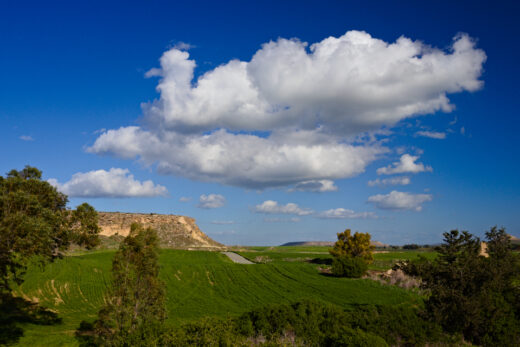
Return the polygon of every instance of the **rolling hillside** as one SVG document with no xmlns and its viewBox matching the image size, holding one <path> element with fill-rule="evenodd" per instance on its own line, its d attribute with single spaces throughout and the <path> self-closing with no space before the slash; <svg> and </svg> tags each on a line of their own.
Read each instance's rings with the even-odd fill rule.
<svg viewBox="0 0 520 347">
<path fill-rule="evenodd" d="M 167 285 L 167 300 L 168 324 L 177 325 L 207 316 L 220 316 L 235 315 L 257 307 L 273 303 L 292 302 L 305 298 L 312 298 L 334 303 L 344 306 L 367 303 L 389 305 L 416 303 L 421 300 L 414 294 L 393 286 L 384 286 L 369 280 L 354 280 L 324 276 L 318 272 L 316 265 L 302 262 L 281 262 L 270 264 L 241 265 L 232 263 L 226 256 L 218 252 L 190 251 L 163 249 L 160 258 L 161 270 L 160 275 Z M 110 281 L 111 259 L 115 251 L 105 251 L 76 256 L 70 256 L 48 265 L 43 271 L 36 266 L 29 269 L 25 283 L 15 291 L 20 296 L 35 301 L 55 311 L 64 321 L 60 324 L 48 326 L 24 324 L 25 335 L 19 342 L 19 346 L 68 346 L 77 344 L 73 335 L 81 320 L 94 320 L 103 301 L 103 294 Z"/>
</svg>

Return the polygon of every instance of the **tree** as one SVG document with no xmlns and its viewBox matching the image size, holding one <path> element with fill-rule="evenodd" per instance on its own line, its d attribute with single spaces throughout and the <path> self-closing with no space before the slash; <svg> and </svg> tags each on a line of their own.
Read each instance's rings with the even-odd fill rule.
<svg viewBox="0 0 520 347">
<path fill-rule="evenodd" d="M 161 329 L 162 323 L 166 317 L 164 284 L 158 277 L 159 272 L 158 257 L 158 240 L 156 231 L 150 228 L 144 229 L 141 225 L 134 223 L 131 227 L 130 233 L 122 242 L 113 260 L 112 267 L 113 282 L 105 298 L 106 305 L 99 311 L 98 319 L 94 324 L 94 333 L 99 344 L 109 346 L 151 346 L 158 345 L 162 333 Z"/>
<path fill-rule="evenodd" d="M 47 182 L 42 180 L 42 172 L 34 167 L 26 166 L 22 171 L 11 170 L 5 178 L 0 175 L 0 294 L 8 294 L 11 290 L 10 286 L 12 282 L 19 284 L 23 282 L 23 274 L 30 259 L 36 258 L 43 264 L 62 255 L 63 251 L 67 249 L 72 241 L 90 248 L 96 245 L 98 241 L 97 213 L 89 204 L 83 204 L 74 211 L 69 210 L 65 207 L 68 201 L 67 196 L 59 192 Z"/>
<path fill-rule="evenodd" d="M 342 233 L 337 233 L 338 240 L 335 244 L 333 248 L 329 252 L 332 256 L 336 257 L 341 256 L 356 257 L 360 257 L 366 261 L 367 263 L 371 263 L 373 260 L 373 255 L 372 253 L 375 247 L 371 243 L 371 237 L 369 233 L 363 233 L 355 232 L 353 236 L 351 236 L 351 229 L 347 229 Z"/>
<path fill-rule="evenodd" d="M 73 235 L 73 239 L 76 244 L 83 245 L 89 250 L 97 246 L 100 242 L 98 235 L 100 230 L 98 223 L 99 218 L 95 209 L 87 203 L 83 203 L 76 208 L 71 214 L 70 223 L 75 231 Z"/>
<path fill-rule="evenodd" d="M 371 237 L 369 233 L 362 233 L 356 232 L 353 236 L 350 229 L 347 229 L 342 233 L 337 234 L 338 240 L 329 252 L 334 257 L 333 262 L 333 273 L 338 276 L 356 277 L 360 277 L 366 272 L 368 264 L 370 264 L 373 260 L 373 256 L 372 252 L 375 247 L 371 243 Z"/>
<path fill-rule="evenodd" d="M 509 238 L 504 229 L 493 228 L 485 234 L 488 242 L 488 258 L 480 255 L 480 240 L 466 231 L 460 232 L 456 230 L 444 233 L 444 242 L 437 250 L 439 254 L 435 260 L 429 261 L 423 258 L 418 262 L 408 262 L 399 265 L 407 274 L 420 276 L 422 280 L 422 288 L 427 290 L 429 296 L 425 303 L 426 311 L 429 317 L 441 325 L 448 333 L 462 333 L 466 340 L 479 345 L 491 345 L 514 346 L 520 344 L 520 266 L 518 256 L 512 253 Z"/>
</svg>

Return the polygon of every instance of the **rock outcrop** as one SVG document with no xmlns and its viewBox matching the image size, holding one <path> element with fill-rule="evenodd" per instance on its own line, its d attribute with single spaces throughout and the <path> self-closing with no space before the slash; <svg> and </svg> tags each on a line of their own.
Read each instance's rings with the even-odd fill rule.
<svg viewBox="0 0 520 347">
<path fill-rule="evenodd" d="M 99 212 L 99 225 L 101 229 L 100 235 L 108 237 L 113 236 L 120 236 L 124 237 L 128 235 L 130 231 L 130 227 L 132 223 L 139 223 L 146 227 L 151 227 L 156 230 L 162 247 L 189 249 L 224 249 L 225 246 L 211 239 L 199 229 L 195 222 L 195 219 L 184 216 L 172 215 L 133 213 L 109 212 Z"/>
</svg>

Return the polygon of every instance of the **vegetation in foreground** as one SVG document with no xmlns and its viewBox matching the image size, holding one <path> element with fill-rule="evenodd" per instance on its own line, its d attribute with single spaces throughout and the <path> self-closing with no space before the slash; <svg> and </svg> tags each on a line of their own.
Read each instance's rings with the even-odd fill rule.
<svg viewBox="0 0 520 347">
<path fill-rule="evenodd" d="M 481 241 L 469 233 L 456 230 L 444 234 L 444 242 L 438 249 L 439 256 L 432 261 L 423 258 L 415 261 L 403 263 L 397 266 L 409 274 L 420 277 L 422 281 L 421 287 L 428 292 L 425 313 L 428 319 L 441 325 L 446 332 L 463 334 L 466 340 L 478 345 L 491 346 L 520 346 L 520 257 L 513 253 L 510 238 L 506 233 L 504 228 L 500 229 L 494 227 L 486 233 L 487 247 L 487 256 L 481 255 Z"/>
<path fill-rule="evenodd" d="M 159 245 L 156 231 L 150 228 L 144 229 L 141 225 L 133 223 L 131 227 L 130 233 L 122 242 L 112 262 L 112 284 L 105 296 L 105 305 L 99 310 L 98 318 L 93 325 L 91 343 L 104 346 L 135 346 L 145 343 L 150 346 L 158 344 L 166 314 L 165 309 L 165 296 L 164 283 L 158 278 L 159 270 L 158 257 Z M 83 322 L 79 330 L 85 330 L 89 323 Z M 81 337 L 85 335 L 77 334 Z"/>
<path fill-rule="evenodd" d="M 165 334 L 161 343 L 172 346 L 249 346 L 253 345 L 274 346 L 364 346 L 371 347 L 395 345 L 410 346 L 419 346 L 428 344 L 453 345 L 461 342 L 461 338 L 443 333 L 441 327 L 420 317 L 418 309 L 410 306 L 384 306 L 362 305 L 344 309 L 332 304 L 307 300 L 291 304 L 271 305 L 245 313 L 237 317 L 228 319 L 206 318 L 170 331 Z"/>
</svg>

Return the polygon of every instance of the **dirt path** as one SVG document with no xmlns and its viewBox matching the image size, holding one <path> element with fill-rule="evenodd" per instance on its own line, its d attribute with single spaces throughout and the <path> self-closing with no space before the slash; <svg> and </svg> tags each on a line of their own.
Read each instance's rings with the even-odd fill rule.
<svg viewBox="0 0 520 347">
<path fill-rule="evenodd" d="M 254 263 L 241 256 L 240 255 L 233 252 L 222 252 L 222 254 L 224 254 L 230 258 L 234 263 L 245 264 L 254 264 Z"/>
</svg>

